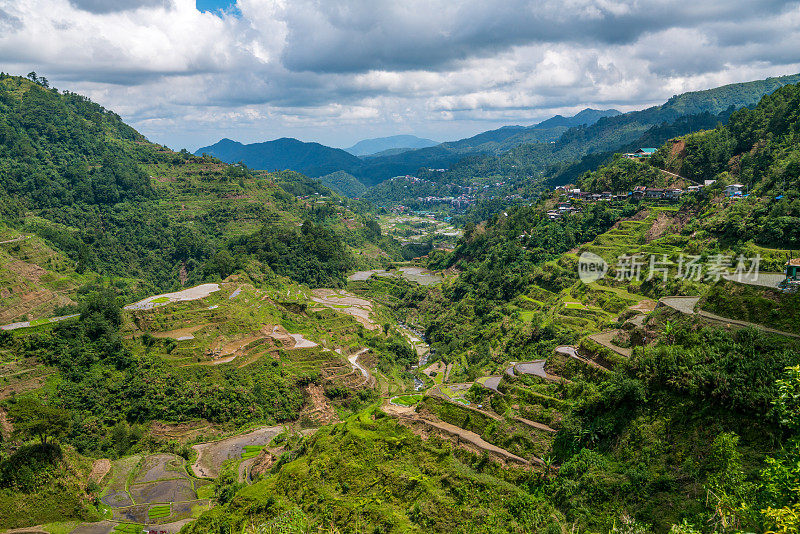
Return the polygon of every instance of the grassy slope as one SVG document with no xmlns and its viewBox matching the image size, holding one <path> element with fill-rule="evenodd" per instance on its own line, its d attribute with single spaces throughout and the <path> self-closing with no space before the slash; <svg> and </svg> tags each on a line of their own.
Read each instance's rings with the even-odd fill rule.
<svg viewBox="0 0 800 534">
<path fill-rule="evenodd" d="M 91 277 L 77 274 L 74 269 L 74 262 L 48 245 L 44 240 L 35 235 L 31 236 L 6 227 L 0 227 L 0 242 L 22 238 L 14 242 L 0 244 L 0 301 L 0 325 L 27 318 L 49 317 L 55 307 L 74 304 L 77 288 L 87 282 Z"/>
<path fill-rule="evenodd" d="M 336 526 L 344 532 L 379 530 L 383 532 L 511 532 L 559 530 L 559 515 L 544 501 L 522 491 L 516 484 L 528 478 L 528 474 L 517 469 L 503 470 L 477 456 L 452 448 L 449 443 L 435 439 L 423 440 L 373 407 L 361 412 L 342 423 L 321 429 L 297 451 L 299 457 L 262 481 L 239 492 L 232 501 L 203 515 L 198 522 L 188 527 L 188 532 L 226 532 L 225 528 L 266 523 L 289 510 L 299 507 L 312 525 Z"/>
<path fill-rule="evenodd" d="M 37 473 L 39 480 L 44 482 L 36 492 L 29 493 L 0 489 L 0 528 L 12 528 L 71 520 L 94 521 L 101 519 L 98 511 L 86 500 L 86 483 L 92 467 L 92 460 L 78 454 L 72 448 L 66 447 L 63 450 L 63 458 L 44 472 Z"/>
</svg>

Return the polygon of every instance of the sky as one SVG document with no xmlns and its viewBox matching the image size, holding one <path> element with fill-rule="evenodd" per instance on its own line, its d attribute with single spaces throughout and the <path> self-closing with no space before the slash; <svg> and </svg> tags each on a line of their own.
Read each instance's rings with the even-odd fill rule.
<svg viewBox="0 0 800 534">
<path fill-rule="evenodd" d="M 226 137 L 247 143 L 289 137 L 345 148 L 362 139 L 408 133 L 441 141 L 457 139 L 507 124 L 529 125 L 557 114 L 571 115 L 586 107 L 627 111 L 661 103 L 674 94 L 732 83 L 800 72 L 800 3 L 765 0 L 540 0 L 536 2 L 520 0 L 235 0 L 0 0 L 0 70 L 21 75 L 33 71 L 48 78 L 52 86 L 84 94 L 120 115 L 151 140 L 175 148 L 197 149 Z"/>
</svg>

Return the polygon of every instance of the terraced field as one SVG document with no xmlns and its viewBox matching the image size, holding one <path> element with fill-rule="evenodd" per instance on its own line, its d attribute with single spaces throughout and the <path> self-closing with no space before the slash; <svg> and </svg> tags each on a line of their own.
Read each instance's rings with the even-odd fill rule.
<svg viewBox="0 0 800 534">
<path fill-rule="evenodd" d="M 210 500 L 198 498 L 198 490 L 210 482 L 190 476 L 187 472 L 185 460 L 179 456 L 161 453 L 143 456 L 135 455 L 112 462 L 110 476 L 101 494 L 101 501 L 111 509 L 113 521 L 138 525 L 168 523 L 188 519 L 210 506 Z M 97 528 L 106 528 L 99 524 Z"/>
</svg>

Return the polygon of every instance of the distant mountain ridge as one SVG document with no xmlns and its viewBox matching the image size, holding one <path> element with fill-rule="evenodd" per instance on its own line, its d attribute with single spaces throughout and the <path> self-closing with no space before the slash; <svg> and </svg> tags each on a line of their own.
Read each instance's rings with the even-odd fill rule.
<svg viewBox="0 0 800 534">
<path fill-rule="evenodd" d="M 214 144 L 197 150 L 194 155 L 210 154 L 228 163 L 244 162 L 248 167 L 265 170 L 291 169 L 315 177 L 331 174 L 340 170 L 350 174 L 369 186 L 397 174 L 414 172 L 421 166 L 448 166 L 465 155 L 475 153 L 499 153 L 525 142 L 548 142 L 556 140 L 568 129 L 568 124 L 589 125 L 604 117 L 619 115 L 618 110 L 596 110 L 587 108 L 572 117 L 555 116 L 543 122 L 529 126 L 507 126 L 484 132 L 468 138 L 440 144 L 434 141 L 410 135 L 402 135 L 364 140 L 347 149 L 338 149 L 315 143 L 307 143 L 291 138 L 283 138 L 260 143 L 244 144 L 225 138 Z M 365 153 L 363 160 L 350 152 Z M 411 148 L 410 144 L 425 145 L 421 148 Z M 345 186 L 349 191 L 353 191 L 352 186 Z"/>
<path fill-rule="evenodd" d="M 430 139 L 422 138 L 412 135 L 395 135 L 386 137 L 367 139 L 360 141 L 354 145 L 343 150 L 357 156 L 368 156 L 391 150 L 400 149 L 413 149 L 424 148 L 441 144 Z"/>
<path fill-rule="evenodd" d="M 616 110 L 594 110 L 588 108 L 571 117 L 556 116 L 531 126 L 508 126 L 480 133 L 468 138 L 398 153 L 391 149 L 384 155 L 359 158 L 343 150 L 286 138 L 268 142 L 245 145 L 228 140 L 198 150 L 196 154 L 208 153 L 228 162 L 242 161 L 250 167 L 269 170 L 288 168 L 316 177 L 343 170 L 369 187 L 394 176 L 413 173 L 422 168 L 449 168 L 467 156 L 498 157 L 500 166 L 506 163 L 527 174 L 544 172 L 549 168 L 575 162 L 588 155 L 616 151 L 636 141 L 652 128 L 670 124 L 684 117 L 706 113 L 717 115 L 732 107 L 736 109 L 754 105 L 764 96 L 785 85 L 800 83 L 800 74 L 741 83 L 675 95 L 661 105 L 621 114 Z"/>
<path fill-rule="evenodd" d="M 601 110 L 597 110 L 590 108 L 586 108 L 575 115 L 571 117 L 565 117 L 561 115 L 556 115 L 553 117 L 537 124 L 532 128 L 540 129 L 557 127 L 561 126 L 567 128 L 594 124 L 600 119 L 606 117 L 615 116 L 623 113 L 615 109 Z"/>
<path fill-rule="evenodd" d="M 330 147 L 316 143 L 303 142 L 293 138 L 282 138 L 261 143 L 243 144 L 226 138 L 212 145 L 200 148 L 194 153 L 198 155 L 207 154 L 212 155 L 228 163 L 243 162 L 249 167 L 268 171 L 290 169 L 315 177 L 341 170 L 356 167 L 362 163 L 360 159 L 344 150 Z"/>
</svg>

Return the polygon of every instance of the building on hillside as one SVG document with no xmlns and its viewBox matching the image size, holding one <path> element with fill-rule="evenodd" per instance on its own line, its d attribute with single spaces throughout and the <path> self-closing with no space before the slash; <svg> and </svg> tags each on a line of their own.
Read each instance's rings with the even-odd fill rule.
<svg viewBox="0 0 800 534">
<path fill-rule="evenodd" d="M 613 193 L 609 191 L 605 191 L 601 193 L 601 198 L 604 200 L 611 200 L 613 197 Z"/>
<path fill-rule="evenodd" d="M 664 191 L 664 198 L 671 199 L 678 199 L 683 194 L 683 190 L 678 188 L 669 188 Z"/>
<path fill-rule="evenodd" d="M 624 154 L 623 153 L 623 157 L 631 159 L 636 159 L 650 157 L 656 152 L 657 148 L 640 148 L 633 152 Z"/>
<path fill-rule="evenodd" d="M 632 197 L 637 200 L 640 200 L 645 197 L 646 190 L 646 186 L 635 186 L 632 192 Z"/>
<path fill-rule="evenodd" d="M 715 180 L 704 180 L 704 182 L 703 187 L 707 187 L 712 185 L 717 181 Z"/>
<path fill-rule="evenodd" d="M 660 199 L 665 197 L 665 190 L 661 188 L 647 188 L 645 192 L 645 197 L 649 199 Z"/>
<path fill-rule="evenodd" d="M 741 196 L 744 190 L 744 186 L 741 184 L 732 184 L 725 187 L 726 196 L 730 197 L 737 196 Z"/>
<path fill-rule="evenodd" d="M 790 259 L 790 260 L 786 262 L 786 282 L 800 282 L 800 258 Z"/>
</svg>

